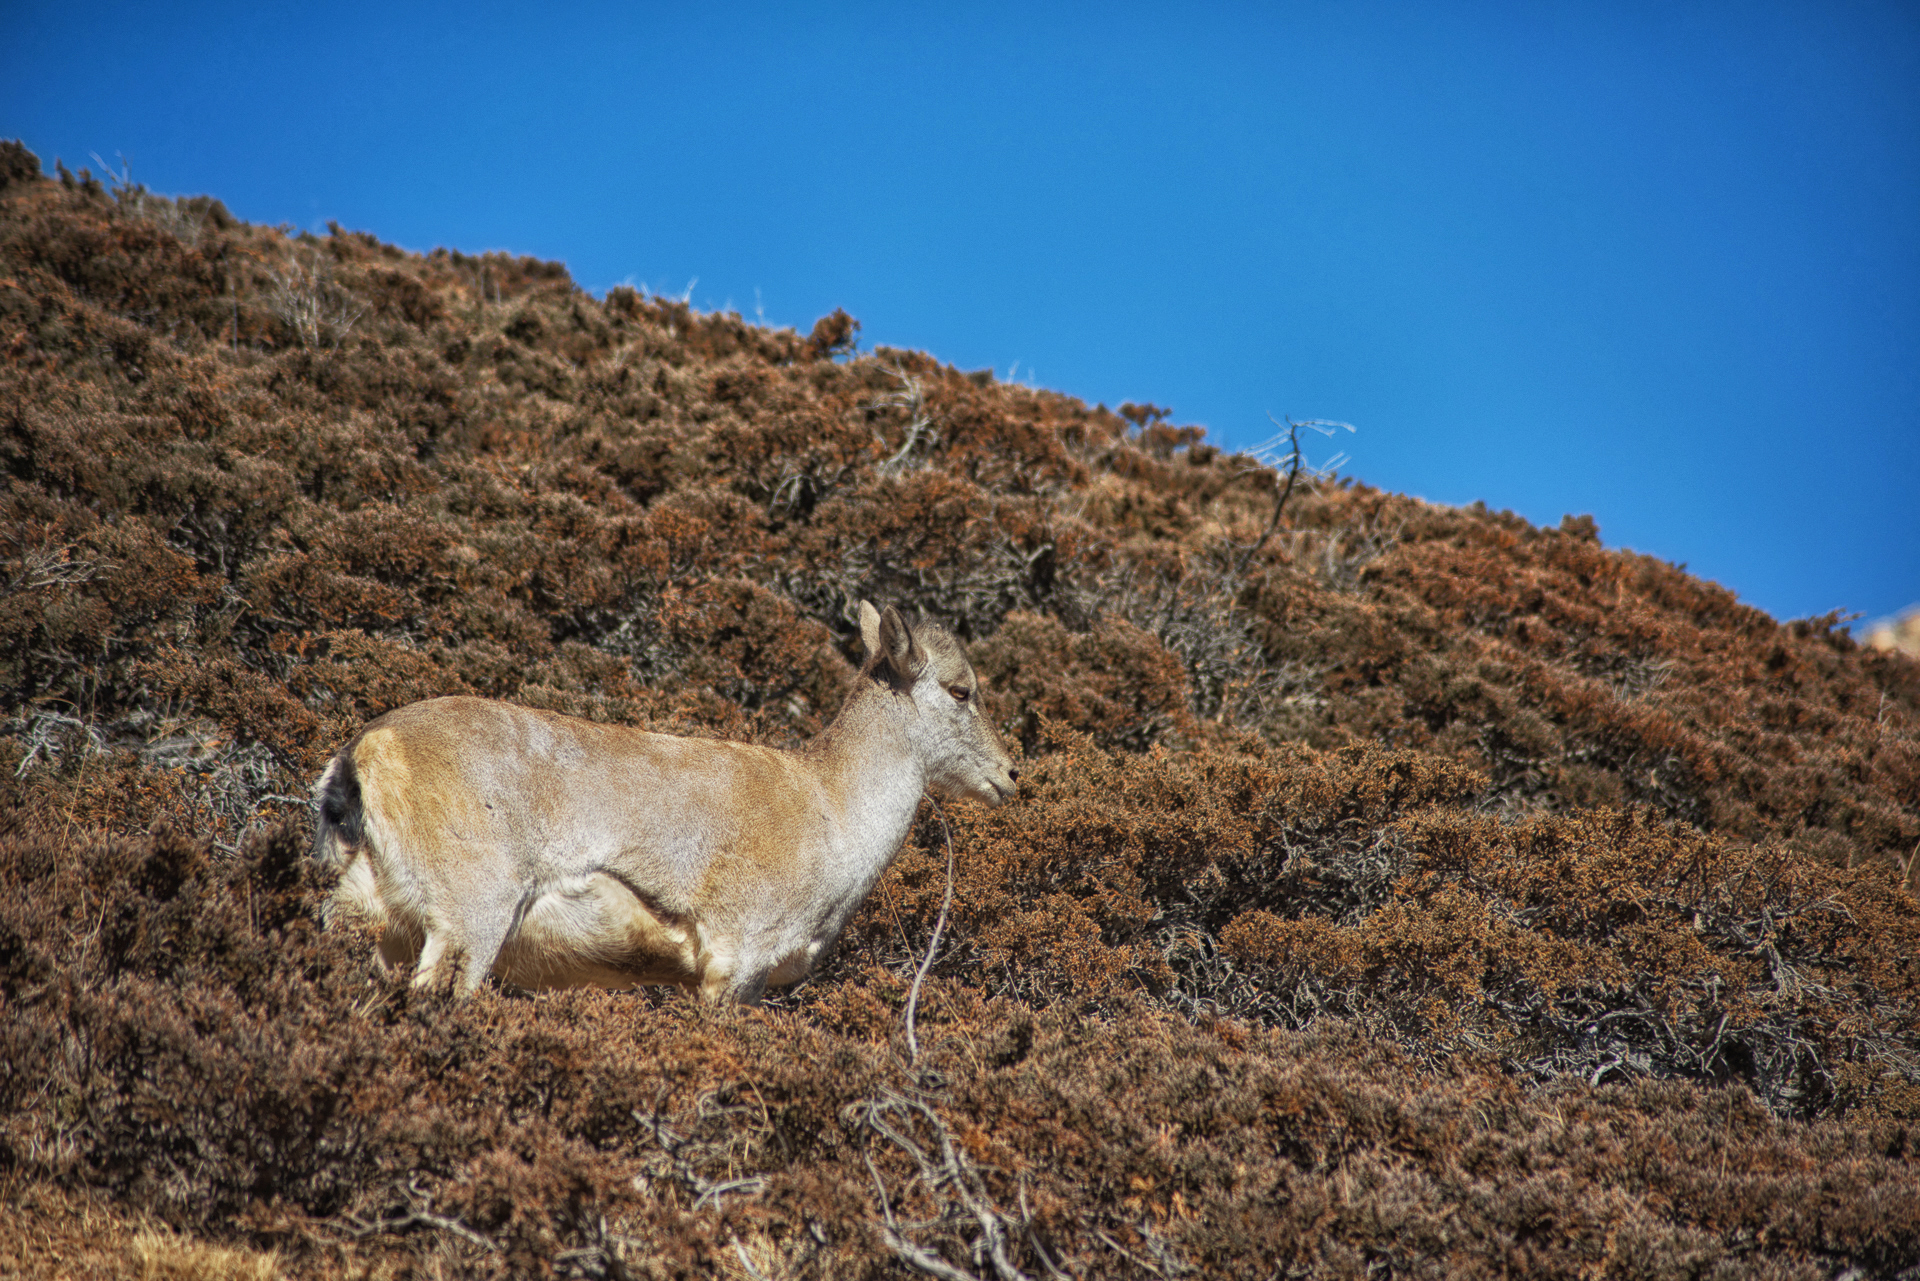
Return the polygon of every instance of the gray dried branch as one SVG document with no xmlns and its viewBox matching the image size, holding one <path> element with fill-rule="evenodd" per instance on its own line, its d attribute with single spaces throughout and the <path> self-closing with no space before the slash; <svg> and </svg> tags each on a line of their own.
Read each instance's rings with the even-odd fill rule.
<svg viewBox="0 0 1920 1281">
<path fill-rule="evenodd" d="M 344 1216 L 341 1221 L 348 1236 L 358 1239 L 380 1234 L 402 1232 L 414 1227 L 426 1227 L 449 1233 L 489 1252 L 497 1252 L 499 1247 L 491 1238 L 471 1228 L 457 1219 L 433 1213 L 431 1195 L 420 1188 L 416 1180 L 408 1180 L 406 1200 L 409 1204 L 406 1212 L 367 1220 L 355 1215 Z"/>
<path fill-rule="evenodd" d="M 1278 528 L 1288 500 L 1302 471 L 1317 479 L 1331 474 L 1346 459 L 1344 454 L 1337 455 L 1316 467 L 1308 465 L 1300 447 L 1298 433 L 1303 427 L 1331 437 L 1337 428 L 1351 432 L 1358 430 L 1348 423 L 1317 419 L 1296 421 L 1289 418 L 1285 420 L 1286 430 L 1255 447 L 1251 452 L 1254 458 L 1265 465 L 1259 470 L 1242 474 L 1259 475 L 1271 470 L 1276 491 L 1275 505 L 1266 529 L 1254 543 L 1243 550 L 1234 568 L 1235 577 L 1243 576 L 1252 559 L 1267 543 Z M 1288 446 L 1283 453 L 1278 447 L 1283 438 Z"/>
<path fill-rule="evenodd" d="M 55 545 L 49 542 L 23 554 L 18 567 L 8 578 L 6 586 L 8 591 L 30 590 L 53 586 L 71 586 L 84 583 L 116 567 L 114 562 L 103 559 L 74 558 L 75 544 Z"/>
<path fill-rule="evenodd" d="M 850 1106 L 843 1114 L 852 1129 L 866 1129 L 888 1140 L 912 1159 L 926 1191 L 940 1199 L 942 1219 L 970 1219 L 977 1229 L 968 1243 L 977 1263 L 990 1262 L 999 1281 L 1032 1281 L 1008 1256 L 1008 1226 L 1024 1229 L 1029 1225 L 995 1208 L 979 1174 L 963 1150 L 955 1144 L 948 1126 L 929 1103 L 894 1090 L 884 1088 L 878 1096 Z M 869 1153 L 862 1152 L 881 1199 L 885 1238 L 898 1257 L 924 1271 L 952 1280 L 980 1280 L 905 1236 L 893 1214 L 884 1183 Z M 917 1121 L 929 1131 L 939 1148 L 937 1157 L 904 1132 Z"/>
<path fill-rule="evenodd" d="M 268 305 L 275 315 L 292 329 L 304 347 L 339 346 L 368 308 L 337 283 L 330 263 L 306 246 L 291 243 L 281 267 L 269 270 Z"/>
<path fill-rule="evenodd" d="M 933 416 L 928 412 L 925 386 L 921 379 L 897 365 L 889 370 L 901 385 L 899 390 L 880 397 L 870 403 L 870 407 L 895 407 L 907 410 L 908 422 L 903 441 L 892 455 L 877 465 L 876 472 L 883 476 L 894 475 L 906 469 L 913 451 L 924 442 L 929 445 L 937 440 Z"/>
<path fill-rule="evenodd" d="M 15 778 L 23 777 L 35 760 L 43 757 L 50 763 L 64 763 L 71 756 L 77 755 L 81 760 L 105 753 L 108 749 L 108 740 L 97 727 L 74 717 L 59 713 L 48 711 L 37 714 L 27 726 L 21 740 L 27 748 L 15 771 Z"/>
<path fill-rule="evenodd" d="M 922 985 L 935 956 L 947 923 L 952 900 L 954 873 L 954 853 L 950 829 L 938 802 L 932 801 L 935 814 L 941 825 L 947 853 L 945 890 L 942 904 L 924 956 L 912 982 L 904 1015 L 905 1028 L 910 1054 L 910 1065 L 917 1065 L 919 1057 L 916 1029 L 916 1016 L 918 1000 Z"/>
</svg>

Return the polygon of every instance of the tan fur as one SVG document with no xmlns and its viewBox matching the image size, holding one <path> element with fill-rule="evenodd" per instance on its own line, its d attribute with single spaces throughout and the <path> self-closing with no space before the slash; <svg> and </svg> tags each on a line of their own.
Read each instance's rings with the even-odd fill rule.
<svg viewBox="0 0 1920 1281">
<path fill-rule="evenodd" d="M 381 926 L 383 957 L 415 968 L 416 983 L 455 973 L 461 990 L 472 991 L 490 973 L 520 987 L 677 983 L 715 999 L 754 1000 L 768 983 L 793 983 L 807 974 L 898 851 L 924 791 L 999 803 L 1016 789 L 1012 762 L 984 714 L 974 671 L 951 635 L 861 602 L 861 625 L 870 660 L 834 724 L 800 751 L 654 734 L 476 698 L 439 698 L 399 709 L 369 724 L 331 763 L 316 788 L 321 804 L 315 857 L 342 872 L 329 912 Z"/>
</svg>

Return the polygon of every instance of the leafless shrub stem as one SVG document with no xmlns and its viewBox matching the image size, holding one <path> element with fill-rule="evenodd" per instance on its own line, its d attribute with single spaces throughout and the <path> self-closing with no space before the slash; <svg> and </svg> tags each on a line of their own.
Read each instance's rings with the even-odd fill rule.
<svg viewBox="0 0 1920 1281">
<path fill-rule="evenodd" d="M 77 753 L 81 759 L 103 753 L 108 749 L 107 741 L 97 728 L 77 718 L 56 712 L 43 712 L 34 717 L 22 738 L 27 749 L 15 770 L 15 778 L 23 777 L 35 760 L 43 757 L 64 760 L 69 754 Z"/>
<path fill-rule="evenodd" d="M 917 1065 L 919 1056 L 915 1022 L 919 995 L 925 978 L 933 961 L 948 920 L 952 900 L 954 873 L 954 853 L 950 829 L 939 803 L 934 800 L 933 807 L 941 825 L 947 853 L 945 888 L 942 904 L 926 952 L 916 973 L 910 989 L 904 1017 L 905 1028 L 910 1054 L 910 1065 Z"/>
<path fill-rule="evenodd" d="M 1032 1281 L 1009 1257 L 1007 1226 L 1026 1227 L 994 1207 L 979 1174 L 936 1111 L 926 1101 L 885 1088 L 879 1096 L 849 1108 L 851 1122 L 886 1139 L 913 1159 L 923 1185 L 931 1192 L 948 1191 L 956 1205 L 978 1228 L 970 1244 L 977 1263 L 990 1262 L 999 1281 Z M 904 1236 L 893 1214 L 884 1184 L 870 1154 L 862 1152 L 882 1203 L 885 1239 L 899 1257 L 930 1274 L 955 1280 L 980 1280 Z M 928 1128 L 939 1149 L 937 1156 L 916 1142 L 903 1131 L 917 1120 Z"/>
<path fill-rule="evenodd" d="M 118 153 L 120 164 L 117 171 L 95 152 L 91 157 L 100 166 L 108 187 L 120 208 L 134 214 L 173 236 L 185 245 L 193 246 L 199 243 L 206 224 L 205 216 L 186 203 L 152 193 L 132 178 L 130 159 L 123 153 Z"/>
<path fill-rule="evenodd" d="M 357 1240 L 380 1234 L 402 1232 L 415 1227 L 425 1227 L 449 1233 L 489 1252 L 496 1252 L 499 1248 L 493 1240 L 456 1219 L 431 1212 L 432 1197 L 418 1186 L 417 1181 L 410 1181 L 407 1190 L 408 1210 L 404 1213 L 369 1220 L 350 1215 L 344 1218 L 347 1234 Z"/>
<path fill-rule="evenodd" d="M 1252 559 L 1267 543 L 1278 528 L 1288 500 L 1302 471 L 1315 478 L 1329 474 L 1345 458 L 1341 454 L 1317 467 L 1309 466 L 1299 445 L 1298 431 L 1304 427 L 1331 437 L 1336 429 L 1356 430 L 1351 424 L 1329 420 L 1294 420 L 1287 418 L 1285 431 L 1254 448 L 1253 456 L 1272 469 L 1276 491 L 1275 505 L 1267 527 L 1255 542 L 1243 550 L 1234 567 L 1235 577 L 1243 576 Z M 1279 452 L 1278 447 L 1283 437 L 1287 443 L 1285 453 Z"/>
<path fill-rule="evenodd" d="M 336 282 L 330 264 L 313 252 L 291 246 L 282 266 L 269 272 L 268 302 L 275 315 L 293 329 L 303 347 L 339 346 L 368 309 Z"/>
<path fill-rule="evenodd" d="M 73 558 L 73 544 L 56 547 L 50 543 L 25 553 L 18 568 L 7 580 L 7 591 L 31 590 L 53 586 L 72 586 L 84 583 L 117 567 L 111 561 Z"/>
<path fill-rule="evenodd" d="M 877 473 L 884 476 L 897 474 L 906 469 L 913 451 L 924 442 L 931 444 L 937 436 L 933 429 L 935 419 L 927 411 L 925 387 L 920 379 L 896 365 L 890 371 L 901 384 L 900 389 L 871 402 L 874 407 L 896 407 L 906 410 L 909 419 L 904 439 L 896 451 L 876 467 Z"/>
</svg>

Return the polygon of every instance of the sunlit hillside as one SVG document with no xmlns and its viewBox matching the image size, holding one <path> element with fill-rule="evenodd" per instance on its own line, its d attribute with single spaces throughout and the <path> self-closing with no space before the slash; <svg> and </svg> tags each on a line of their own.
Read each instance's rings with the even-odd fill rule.
<svg viewBox="0 0 1920 1281">
<path fill-rule="evenodd" d="M 0 148 L 0 1273 L 36 1276 L 1089 1277 L 1897 1277 L 1920 1261 L 1920 661 L 1856 644 L 1833 618 L 1779 623 L 1671 565 L 1604 546 L 1604 512 L 1540 529 L 1508 513 L 1437 505 L 1223 451 L 1154 405 L 1095 406 L 868 342 L 841 312 L 799 334 L 619 288 L 595 300 L 557 264 L 503 255 L 407 254 L 357 231 L 318 236 L 240 223 L 212 198 L 174 200 L 40 168 L 16 143 Z M 365 932 L 321 929 L 308 791 L 330 755 L 371 717 L 417 699 L 462 691 L 619 724 L 793 746 L 823 729 L 858 676 L 861 599 L 923 611 L 966 641 L 1022 777 L 1012 805 L 932 804 L 823 969 L 751 1010 L 709 1008 L 675 991 L 485 992 L 465 1003 L 384 972 Z M 955 860 L 949 915 L 907 1038 L 906 1001 L 947 895 L 947 832 Z"/>
</svg>

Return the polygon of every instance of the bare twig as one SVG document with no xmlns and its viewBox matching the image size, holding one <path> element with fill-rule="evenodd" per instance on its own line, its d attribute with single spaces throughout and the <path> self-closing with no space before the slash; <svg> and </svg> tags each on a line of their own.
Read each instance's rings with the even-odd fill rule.
<svg viewBox="0 0 1920 1281">
<path fill-rule="evenodd" d="M 49 543 L 23 555 L 19 570 L 6 582 L 7 590 L 31 590 L 49 586 L 66 586 L 82 584 L 101 574 L 117 567 L 116 563 L 108 560 L 72 559 L 75 543 L 56 547 Z"/>
<path fill-rule="evenodd" d="M 757 1194 L 765 1188 L 767 1181 L 765 1177 L 754 1176 L 709 1184 L 700 1191 L 693 1204 L 692 1208 L 696 1210 L 710 1199 L 718 1203 L 725 1194 L 731 1192 L 742 1192 L 750 1195 Z"/>
<path fill-rule="evenodd" d="M 1168 1256 L 1164 1247 L 1154 1236 L 1143 1230 L 1142 1234 L 1160 1257 L 1158 1263 L 1129 1251 L 1105 1231 L 1096 1229 L 1093 1235 L 1130 1262 L 1157 1277 L 1170 1278 L 1191 1270 L 1190 1266 Z"/>
<path fill-rule="evenodd" d="M 929 1274 L 943 1278 L 947 1281 L 981 1281 L 976 1276 L 952 1265 L 936 1254 L 913 1243 L 900 1234 L 887 1197 L 884 1184 L 869 1154 L 863 1151 L 862 1156 L 875 1183 L 883 1214 L 882 1236 L 890 1249 L 898 1256 Z"/>
<path fill-rule="evenodd" d="M 736 1254 L 749 1277 L 756 1281 L 767 1281 L 766 1277 L 754 1264 L 736 1235 L 730 1233 L 729 1238 Z"/>
<path fill-rule="evenodd" d="M 916 1012 L 921 987 L 933 961 L 947 922 L 953 891 L 954 854 L 949 825 L 937 801 L 932 801 L 935 813 L 941 823 L 947 854 L 945 891 L 941 908 L 925 954 L 911 985 L 905 1011 L 904 1022 L 910 1054 L 909 1065 L 916 1066 L 919 1054 L 916 1032 Z"/>
<path fill-rule="evenodd" d="M 118 173 L 96 152 L 90 152 L 91 158 L 100 166 L 102 174 L 116 197 L 134 193 L 138 190 L 131 177 L 130 159 L 122 152 L 116 153 L 120 160 L 120 168 Z"/>
<path fill-rule="evenodd" d="M 424 1226 L 448 1232 L 490 1252 L 497 1252 L 499 1248 L 495 1242 L 456 1219 L 430 1212 L 431 1196 L 419 1188 L 416 1182 L 410 1180 L 408 1186 L 409 1200 L 413 1203 L 407 1214 L 367 1221 L 354 1216 L 349 1218 L 348 1234 L 357 1239 L 383 1233 L 396 1233 L 415 1226 Z"/>
<path fill-rule="evenodd" d="M 1054 1261 L 1044 1246 L 1034 1228 L 1032 1213 L 1027 1202 L 1025 1173 L 1021 1173 L 1019 1183 L 1018 1196 L 1024 1230 L 1027 1240 L 1050 1275 L 1063 1281 L 1068 1281 L 1068 1277 Z"/>
<path fill-rule="evenodd" d="M 1279 526 L 1285 507 L 1300 473 L 1305 470 L 1315 477 L 1327 474 L 1344 460 L 1344 456 L 1338 456 L 1316 468 L 1308 468 L 1299 445 L 1298 432 L 1303 427 L 1331 436 L 1335 429 L 1356 430 L 1351 424 L 1329 420 L 1302 420 L 1297 422 L 1288 417 L 1285 432 L 1256 447 L 1253 456 L 1273 467 L 1277 494 L 1275 506 L 1267 526 L 1259 538 L 1242 552 L 1235 566 L 1235 576 L 1244 574 L 1252 559 L 1270 539 Z M 1288 444 L 1284 455 L 1276 452 L 1283 435 Z"/>
<path fill-rule="evenodd" d="M 766 1189 L 767 1179 L 762 1176 L 751 1176 L 717 1182 L 708 1180 L 697 1171 L 686 1151 L 692 1140 L 678 1132 L 666 1121 L 636 1109 L 630 1109 L 630 1117 L 651 1131 L 656 1142 L 671 1164 L 672 1172 L 695 1196 L 691 1207 L 696 1210 L 711 1200 L 717 1208 L 722 1206 L 724 1196 L 731 1193 L 749 1197 L 756 1196 Z"/>
<path fill-rule="evenodd" d="M 289 243 L 283 267 L 267 272 L 272 283 L 268 296 L 269 306 L 295 333 L 302 346 L 312 348 L 328 345 L 337 347 L 368 309 L 337 283 L 328 260 L 304 244 Z"/>
<path fill-rule="evenodd" d="M 1234 567 L 1235 576 L 1242 576 L 1253 558 L 1269 540 L 1277 528 L 1297 478 L 1301 465 L 1301 457 L 1296 447 L 1291 455 L 1282 486 L 1280 474 L 1276 473 L 1275 482 L 1278 493 L 1272 515 L 1266 528 L 1255 542 L 1243 550 Z"/>
<path fill-rule="evenodd" d="M 91 756 L 103 754 L 108 750 L 108 742 L 97 728 L 75 717 L 49 711 L 38 714 L 27 728 L 23 737 L 27 750 L 16 768 L 15 778 L 23 777 L 36 758 L 45 755 L 49 761 L 64 757 L 68 751 L 76 752 L 82 763 Z"/>
<path fill-rule="evenodd" d="M 893 1143 L 912 1159 L 929 1191 L 946 1188 L 979 1228 L 971 1244 L 975 1259 L 989 1260 L 999 1281 L 1031 1281 L 1008 1257 L 1006 1225 L 1015 1222 L 992 1205 L 983 1182 L 964 1151 L 954 1143 L 951 1132 L 936 1111 L 925 1101 L 885 1088 L 878 1097 L 853 1106 L 848 1112 L 855 1120 Z M 940 1257 L 908 1240 L 897 1228 L 882 1182 L 869 1154 L 862 1152 L 880 1192 L 889 1246 L 903 1259 L 935 1275 L 952 1278 L 969 1276 Z M 908 1124 L 916 1114 L 932 1132 L 941 1149 L 937 1157 L 898 1129 L 889 1114 Z"/>
<path fill-rule="evenodd" d="M 932 438 L 934 418 L 927 412 L 925 389 L 920 379 L 896 365 L 890 371 L 901 383 L 901 390 L 878 398 L 872 405 L 900 407 L 908 411 L 909 421 L 904 440 L 895 452 L 876 467 L 877 473 L 884 476 L 894 474 L 904 469 L 912 452 L 923 440 Z"/>
</svg>

